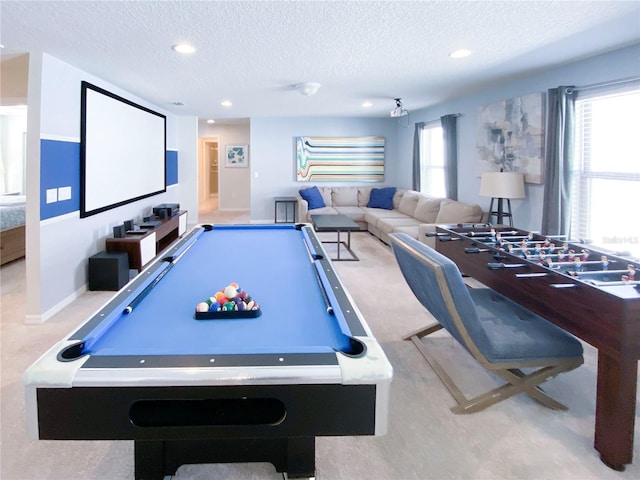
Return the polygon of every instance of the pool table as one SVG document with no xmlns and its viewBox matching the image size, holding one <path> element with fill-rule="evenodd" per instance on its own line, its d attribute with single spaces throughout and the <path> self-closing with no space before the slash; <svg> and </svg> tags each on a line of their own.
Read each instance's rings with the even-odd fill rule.
<svg viewBox="0 0 640 480">
<path fill-rule="evenodd" d="M 134 440 L 135 478 L 150 479 L 173 475 L 181 464 L 268 461 L 291 478 L 315 475 L 315 436 L 382 435 L 386 430 L 392 367 L 334 269 L 310 224 L 290 225 L 198 225 L 151 264 L 85 322 L 36 361 L 24 374 L 28 426 L 33 438 L 67 440 Z M 195 318 L 196 306 L 233 281 L 259 304 L 259 316 L 204 319 Z"/>
</svg>

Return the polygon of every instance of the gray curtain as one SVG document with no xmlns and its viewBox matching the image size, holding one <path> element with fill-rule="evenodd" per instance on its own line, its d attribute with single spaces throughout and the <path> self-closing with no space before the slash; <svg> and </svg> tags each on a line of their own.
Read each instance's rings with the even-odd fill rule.
<svg viewBox="0 0 640 480">
<path fill-rule="evenodd" d="M 545 235 L 569 235 L 571 208 L 571 173 L 574 153 L 575 111 L 575 98 L 576 92 L 574 87 L 561 86 L 548 90 L 548 108 L 545 155 L 545 169 L 543 203 L 543 211 L 541 233 Z"/>
<path fill-rule="evenodd" d="M 458 192 L 457 185 L 458 181 L 457 170 L 457 118 L 460 114 L 450 114 L 441 117 L 441 124 L 443 132 L 444 159 L 445 161 L 445 192 L 446 198 L 458 200 Z"/>
<path fill-rule="evenodd" d="M 420 141 L 421 137 L 421 133 L 425 125 L 424 121 L 415 124 L 413 151 L 412 181 L 412 189 L 419 192 L 421 187 L 421 183 L 420 179 L 421 175 L 421 160 L 420 156 L 421 148 Z"/>
</svg>

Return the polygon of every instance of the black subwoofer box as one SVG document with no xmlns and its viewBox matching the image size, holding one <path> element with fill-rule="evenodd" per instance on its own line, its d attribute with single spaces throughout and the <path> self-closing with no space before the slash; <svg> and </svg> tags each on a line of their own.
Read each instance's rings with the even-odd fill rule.
<svg viewBox="0 0 640 480">
<path fill-rule="evenodd" d="M 125 252 L 99 252 L 89 258 L 89 266 L 88 270 L 89 282 L 89 290 L 101 290 L 116 291 L 121 289 L 129 280 L 129 265 L 128 254 Z"/>
</svg>

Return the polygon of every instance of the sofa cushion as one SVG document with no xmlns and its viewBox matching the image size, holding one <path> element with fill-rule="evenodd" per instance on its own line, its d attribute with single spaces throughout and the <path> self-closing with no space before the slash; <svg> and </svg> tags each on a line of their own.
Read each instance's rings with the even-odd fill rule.
<svg viewBox="0 0 640 480">
<path fill-rule="evenodd" d="M 372 187 L 368 186 L 359 186 L 357 187 L 358 193 L 358 206 L 362 207 L 366 207 L 367 203 L 368 204 Z"/>
<path fill-rule="evenodd" d="M 358 192 L 356 187 L 340 187 L 332 189 L 332 206 L 349 206 L 358 207 Z"/>
<path fill-rule="evenodd" d="M 439 213 L 440 207 L 442 200 L 441 198 L 431 197 L 427 195 L 422 195 L 420 197 L 414 214 L 415 218 L 425 223 L 434 223 Z"/>
<path fill-rule="evenodd" d="M 370 193 L 370 197 L 366 207 L 373 208 L 379 208 L 389 210 L 393 210 L 393 198 L 396 192 L 396 187 L 388 187 L 384 188 L 372 188 Z"/>
<path fill-rule="evenodd" d="M 416 239 L 418 238 L 419 230 L 419 226 L 417 225 L 410 225 L 406 226 L 396 226 L 393 231 L 393 233 L 404 233 Z"/>
<path fill-rule="evenodd" d="M 395 218 L 389 217 L 391 218 L 382 218 L 377 222 L 377 227 L 382 235 L 384 237 L 390 233 L 396 232 L 400 228 L 408 227 L 412 227 L 415 229 L 416 235 L 418 230 L 419 222 L 413 218 L 409 217 L 401 217 Z M 387 238 L 383 238 L 383 240 L 388 240 Z"/>
<path fill-rule="evenodd" d="M 332 201 L 333 201 L 332 196 L 333 187 L 319 187 L 319 190 L 322 195 L 324 202 L 326 206 L 333 206 Z"/>
<path fill-rule="evenodd" d="M 311 216 L 314 215 L 336 215 L 339 213 L 338 212 L 335 208 L 327 206 L 325 207 L 324 207 L 308 211 L 306 220 L 307 222 L 311 222 Z"/>
<path fill-rule="evenodd" d="M 365 221 L 369 224 L 375 227 L 380 219 L 387 218 L 392 218 L 405 217 L 407 216 L 396 210 L 387 210 L 383 209 L 373 208 L 364 207 L 365 213 Z"/>
<path fill-rule="evenodd" d="M 344 215 L 348 217 L 352 220 L 356 222 L 365 222 L 365 213 L 363 209 L 359 207 L 355 206 L 335 206 L 334 209 L 340 214 Z"/>
<path fill-rule="evenodd" d="M 449 199 L 444 199 L 441 203 L 439 212 L 437 217 L 435 223 L 468 223 L 481 221 L 482 215 L 482 208 L 478 205 L 468 204 Z"/>
<path fill-rule="evenodd" d="M 411 191 L 407 191 L 402 197 L 399 204 L 398 209 L 403 214 L 413 217 L 415 213 L 420 196 L 419 192 Z"/>
<path fill-rule="evenodd" d="M 398 210 L 399 209 L 399 205 L 402 198 L 407 191 L 403 189 L 397 189 L 395 194 L 393 198 L 393 205 L 394 209 Z"/>
<path fill-rule="evenodd" d="M 421 222 L 411 217 L 406 216 L 402 217 L 388 217 L 379 219 L 377 226 L 380 228 L 387 228 L 392 229 L 396 227 L 405 226 L 418 226 Z"/>
<path fill-rule="evenodd" d="M 302 198 L 307 201 L 309 210 L 313 209 L 322 208 L 326 206 L 323 198 L 320 192 L 316 186 L 308 188 L 299 190 L 299 192 Z"/>
</svg>

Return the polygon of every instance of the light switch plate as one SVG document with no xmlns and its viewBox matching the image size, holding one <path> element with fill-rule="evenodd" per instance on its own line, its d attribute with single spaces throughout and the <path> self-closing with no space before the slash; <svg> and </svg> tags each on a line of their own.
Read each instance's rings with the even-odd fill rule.
<svg viewBox="0 0 640 480">
<path fill-rule="evenodd" d="M 58 200 L 58 189 L 54 188 L 52 189 L 47 189 L 46 192 L 46 202 L 47 204 L 57 202 Z"/>
<path fill-rule="evenodd" d="M 58 190 L 58 200 L 60 201 L 67 200 L 71 199 L 71 186 L 68 186 L 64 187 L 59 187 Z"/>
</svg>

